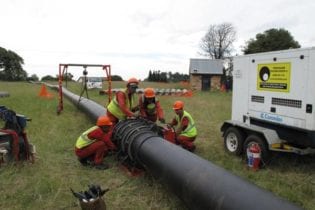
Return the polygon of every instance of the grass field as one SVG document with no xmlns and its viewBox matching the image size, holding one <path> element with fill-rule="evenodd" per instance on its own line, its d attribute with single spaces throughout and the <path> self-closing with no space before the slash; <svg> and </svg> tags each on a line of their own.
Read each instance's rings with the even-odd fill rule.
<svg viewBox="0 0 315 210">
<path fill-rule="evenodd" d="M 89 119 L 67 100 L 64 100 L 64 109 L 60 116 L 56 115 L 57 105 L 57 92 L 47 89 L 54 94 L 54 99 L 45 99 L 37 97 L 41 86 L 27 83 L 0 82 L 0 91 L 6 91 L 10 93 L 10 97 L 0 98 L 0 104 L 32 118 L 27 127 L 28 136 L 32 143 L 36 145 L 37 153 L 35 164 L 23 163 L 16 165 L 11 164 L 0 167 L 0 209 L 80 209 L 77 201 L 70 192 L 70 187 L 77 191 L 86 190 L 88 184 L 94 183 L 111 190 L 103 197 L 109 209 L 186 209 L 181 201 L 164 186 L 154 180 L 151 176 L 146 174 L 140 177 L 131 177 L 120 168 L 113 155 L 104 159 L 113 167 L 104 171 L 86 168 L 80 165 L 74 154 L 74 145 L 77 138 L 81 133 L 94 124 Z M 224 151 L 223 142 L 220 131 L 220 127 L 224 120 L 230 119 L 231 111 L 231 93 L 211 92 L 195 92 L 193 97 L 158 96 L 168 122 L 174 115 L 171 104 L 178 99 L 185 101 L 185 107 L 195 119 L 199 134 L 196 142 L 197 148 L 195 153 L 203 158 L 212 162 L 243 178 L 284 198 L 308 210 L 315 209 L 315 156 L 299 156 L 292 154 L 277 153 L 273 158 L 270 164 L 264 169 L 254 172 L 247 169 L 246 164 L 241 158 L 229 155 Z M 99 95 L 98 90 L 88 91 L 90 98 L 103 105 L 107 104 L 107 97 Z M 167 87 L 183 88 L 182 84 L 141 83 L 141 87 L 149 86 L 158 88 Z M 71 83 L 67 88 L 80 95 L 82 89 L 75 84 Z M 113 87 L 124 87 L 123 83 L 115 82 Z"/>
</svg>

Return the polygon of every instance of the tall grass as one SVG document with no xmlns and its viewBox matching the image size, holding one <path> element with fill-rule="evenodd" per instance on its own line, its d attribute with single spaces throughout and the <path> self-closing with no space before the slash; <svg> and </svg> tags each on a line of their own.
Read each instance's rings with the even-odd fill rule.
<svg viewBox="0 0 315 210">
<path fill-rule="evenodd" d="M 27 132 L 30 139 L 37 147 L 37 157 L 35 164 L 23 163 L 16 165 L 11 164 L 0 167 L 0 209 L 79 209 L 77 201 L 70 193 L 70 187 L 76 191 L 85 190 L 88 184 L 94 183 L 99 184 L 104 188 L 109 187 L 110 191 L 105 195 L 105 201 L 109 209 L 186 209 L 181 201 L 164 186 L 148 174 L 138 177 L 131 177 L 120 168 L 118 163 L 114 156 L 106 157 L 105 161 L 111 165 L 110 169 L 103 171 L 87 168 L 80 165 L 74 154 L 74 145 L 77 138 L 82 132 L 94 124 L 89 119 L 67 100 L 64 100 L 64 109 L 60 116 L 56 115 L 57 105 L 57 92 L 47 89 L 54 94 L 54 99 L 44 99 L 37 96 L 41 86 L 27 83 L 20 83 L 0 82 L 0 91 L 6 91 L 10 93 L 10 97 L 0 98 L 0 105 L 4 105 L 33 119 L 27 126 Z M 278 153 L 271 163 L 267 168 L 256 172 L 249 171 L 241 158 L 228 155 L 223 148 L 223 141 L 220 131 L 220 127 L 223 121 L 229 119 L 231 114 L 231 93 L 209 92 L 195 92 L 193 97 L 163 96 L 158 97 L 164 110 L 167 121 L 171 120 L 174 115 L 172 108 L 173 102 L 179 99 L 185 101 L 185 107 L 195 119 L 198 131 L 197 146 L 196 154 L 276 194 L 307 209 L 315 209 L 315 165 L 314 156 L 305 157 L 289 154 Z M 107 96 L 97 94 L 98 90 L 88 90 L 89 97 L 104 106 L 107 102 Z M 80 95 L 82 89 L 77 84 L 70 83 L 67 88 Z M 141 83 L 141 87 L 149 86 L 159 88 L 164 87 L 166 84 L 150 83 Z M 114 83 L 113 87 L 123 87 L 124 83 Z M 180 84 L 167 84 L 169 87 L 180 87 Z"/>
</svg>

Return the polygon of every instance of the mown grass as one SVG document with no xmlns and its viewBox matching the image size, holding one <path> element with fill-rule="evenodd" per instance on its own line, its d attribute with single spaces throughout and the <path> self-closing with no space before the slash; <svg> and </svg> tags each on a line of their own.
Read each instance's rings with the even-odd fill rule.
<svg viewBox="0 0 315 210">
<path fill-rule="evenodd" d="M 28 137 L 37 146 L 37 158 L 34 164 L 25 163 L 0 167 L 0 209 L 79 209 L 78 202 L 69 191 L 70 186 L 76 191 L 85 190 L 88 184 L 94 183 L 99 184 L 104 188 L 109 187 L 110 191 L 105 195 L 105 201 L 109 209 L 186 209 L 181 201 L 164 186 L 147 174 L 140 177 L 131 177 L 121 169 L 113 156 L 108 157 L 104 160 L 112 165 L 110 169 L 103 171 L 81 167 L 73 152 L 76 139 L 81 133 L 94 124 L 89 119 L 67 100 L 64 100 L 64 109 L 60 116 L 56 115 L 57 99 L 57 91 L 47 89 L 54 94 L 54 99 L 42 99 L 37 96 L 40 90 L 40 85 L 25 83 L 18 83 L 0 82 L 0 91 L 6 91 L 10 93 L 10 97 L 0 99 L 0 105 L 4 105 L 33 119 L 27 126 Z M 315 165 L 314 156 L 303 157 L 291 154 L 278 153 L 271 163 L 264 169 L 254 172 L 248 170 L 245 163 L 241 158 L 228 155 L 223 148 L 223 142 L 220 131 L 220 127 L 223 121 L 230 118 L 231 110 L 231 93 L 209 92 L 195 92 L 193 97 L 167 96 L 158 96 L 169 122 L 174 115 L 172 108 L 173 102 L 178 99 L 183 100 L 186 108 L 192 115 L 196 122 L 199 134 L 196 143 L 197 147 L 196 154 L 226 169 L 231 172 L 248 180 L 306 209 L 315 209 Z M 107 96 L 99 95 L 97 90 L 88 91 L 90 98 L 103 105 L 107 104 Z M 140 86 L 145 87 L 149 86 L 158 88 L 167 87 L 182 88 L 182 84 L 171 84 L 147 83 L 143 82 Z M 69 83 L 67 88 L 80 95 L 82 89 L 77 84 Z M 123 87 L 125 83 L 115 82 L 113 87 Z"/>
</svg>

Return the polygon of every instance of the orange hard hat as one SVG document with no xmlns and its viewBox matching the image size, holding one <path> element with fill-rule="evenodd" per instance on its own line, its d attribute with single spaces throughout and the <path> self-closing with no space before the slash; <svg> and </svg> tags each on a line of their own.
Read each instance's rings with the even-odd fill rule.
<svg viewBox="0 0 315 210">
<path fill-rule="evenodd" d="M 112 123 L 109 118 L 109 117 L 105 115 L 106 116 L 100 116 L 98 119 L 96 124 L 98 125 L 96 126 L 108 126 L 112 125 Z"/>
<path fill-rule="evenodd" d="M 135 78 L 130 78 L 127 83 L 127 87 L 129 85 L 136 85 L 136 87 L 139 83 L 139 81 Z"/>
<path fill-rule="evenodd" d="M 174 106 L 173 104 L 173 108 L 174 110 L 183 109 L 184 105 L 185 104 L 181 101 L 175 101 Z"/>
<path fill-rule="evenodd" d="M 155 96 L 155 92 L 153 88 L 145 88 L 144 91 L 144 96 L 147 98 L 154 98 Z"/>
</svg>

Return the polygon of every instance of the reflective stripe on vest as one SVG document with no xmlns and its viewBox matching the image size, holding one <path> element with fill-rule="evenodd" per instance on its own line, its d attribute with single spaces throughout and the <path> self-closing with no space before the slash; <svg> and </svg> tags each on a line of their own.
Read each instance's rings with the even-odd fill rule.
<svg viewBox="0 0 315 210">
<path fill-rule="evenodd" d="M 120 120 L 126 119 L 127 116 L 126 116 L 124 112 L 120 109 L 119 104 L 118 105 L 116 94 L 114 98 L 115 99 L 113 99 L 107 107 L 107 108 L 114 116 Z M 131 97 L 131 101 L 129 101 L 128 93 L 128 89 L 124 89 L 123 93 L 124 93 L 126 98 L 125 105 L 130 109 L 128 110 L 132 110 L 132 108 L 135 108 L 136 104 L 136 98 L 135 94 L 132 94 Z"/>
<path fill-rule="evenodd" d="M 88 138 L 88 134 L 93 131 L 99 128 L 97 127 L 99 126 L 93 126 L 82 134 L 81 135 L 77 140 L 76 144 L 76 148 L 80 149 L 89 145 L 95 142 L 97 140 L 90 139 Z"/>
<path fill-rule="evenodd" d="M 195 126 L 195 123 L 193 119 L 189 113 L 185 111 L 184 111 L 183 115 L 181 119 L 180 120 L 178 115 L 176 115 L 176 119 L 178 123 L 178 126 L 181 126 L 181 122 L 184 117 L 187 117 L 189 119 L 189 123 L 186 129 L 182 131 L 180 135 L 186 136 L 189 137 L 193 137 L 197 136 L 197 130 Z"/>
</svg>

